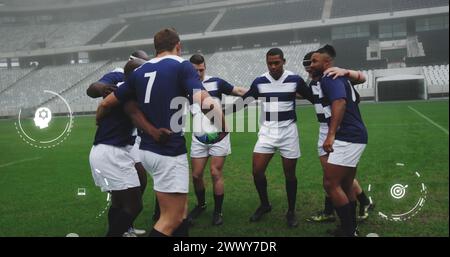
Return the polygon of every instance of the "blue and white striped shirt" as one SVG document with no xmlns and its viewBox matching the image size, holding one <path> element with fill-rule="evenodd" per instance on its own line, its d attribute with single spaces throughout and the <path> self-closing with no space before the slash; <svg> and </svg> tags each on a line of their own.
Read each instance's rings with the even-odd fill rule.
<svg viewBox="0 0 450 257">
<path fill-rule="evenodd" d="M 283 127 L 288 125 L 297 120 L 295 109 L 296 92 L 307 98 L 311 97 L 310 91 L 304 80 L 298 75 L 296 75 L 292 72 L 286 70 L 278 80 L 275 80 L 268 72 L 257 78 L 253 82 L 248 92 L 242 98 L 253 97 L 263 100 L 261 117 L 262 125 L 269 127 Z"/>
</svg>

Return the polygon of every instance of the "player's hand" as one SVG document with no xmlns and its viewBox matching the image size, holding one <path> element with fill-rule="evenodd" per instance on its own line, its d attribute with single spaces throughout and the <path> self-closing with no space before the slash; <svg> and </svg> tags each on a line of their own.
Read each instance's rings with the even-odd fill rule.
<svg viewBox="0 0 450 257">
<path fill-rule="evenodd" d="M 348 76 L 348 70 L 339 68 L 337 67 L 331 67 L 324 71 L 324 75 L 329 77 L 333 77 L 333 79 L 335 79 L 339 77 Z"/>
<path fill-rule="evenodd" d="M 104 98 L 110 94 L 111 93 L 115 91 L 118 87 L 114 85 L 104 85 L 106 86 L 102 87 L 102 97 Z"/>
<path fill-rule="evenodd" d="M 218 135 L 218 136 L 217 140 L 214 141 L 219 142 L 226 137 L 229 133 L 230 132 L 220 132 Z"/>
<path fill-rule="evenodd" d="M 156 129 L 152 136 L 157 143 L 162 144 L 166 144 L 169 139 L 169 138 L 173 133 L 172 131 L 166 128 L 158 128 L 160 129 Z"/>
<path fill-rule="evenodd" d="M 333 146 L 335 138 L 334 136 L 327 136 L 327 137 L 324 142 L 322 148 L 323 146 L 324 151 L 327 151 L 325 152 L 330 153 L 334 151 Z"/>
</svg>

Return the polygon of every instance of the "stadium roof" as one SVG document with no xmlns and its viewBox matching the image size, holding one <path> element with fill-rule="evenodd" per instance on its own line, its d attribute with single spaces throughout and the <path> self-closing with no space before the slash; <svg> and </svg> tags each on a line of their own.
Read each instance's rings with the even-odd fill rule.
<svg viewBox="0 0 450 257">
<path fill-rule="evenodd" d="M 67 8 L 79 7 L 95 5 L 100 5 L 124 1 L 125 0 L 0 0 L 0 11 L 9 11 L 13 12 L 22 11 L 34 11 L 53 10 Z"/>
</svg>

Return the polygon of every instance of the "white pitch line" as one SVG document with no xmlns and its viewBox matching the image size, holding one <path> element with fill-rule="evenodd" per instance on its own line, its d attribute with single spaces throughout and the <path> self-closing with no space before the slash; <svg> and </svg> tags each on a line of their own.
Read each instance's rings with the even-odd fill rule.
<svg viewBox="0 0 450 257">
<path fill-rule="evenodd" d="M 33 158 L 29 158 L 16 161 L 3 164 L 0 165 L 0 169 L 1 168 L 9 166 L 21 163 L 32 161 L 40 159 L 42 159 L 42 157 L 35 157 Z"/>
<path fill-rule="evenodd" d="M 407 107 L 410 109 L 420 116 L 426 120 L 430 123 L 438 128 L 448 135 L 449 135 L 449 131 L 429 118 L 412 107 L 410 106 Z"/>
</svg>

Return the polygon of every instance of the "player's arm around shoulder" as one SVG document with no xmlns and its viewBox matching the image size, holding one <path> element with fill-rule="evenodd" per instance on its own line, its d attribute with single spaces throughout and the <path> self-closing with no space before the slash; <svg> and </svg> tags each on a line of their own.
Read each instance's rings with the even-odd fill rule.
<svg viewBox="0 0 450 257">
<path fill-rule="evenodd" d="M 311 87 L 309 87 L 305 81 L 301 76 L 297 76 L 296 83 L 297 83 L 296 96 L 297 99 L 305 99 L 311 102 L 312 102 L 313 94 Z"/>
<path fill-rule="evenodd" d="M 96 119 L 97 125 L 101 119 L 102 119 L 108 114 L 112 107 L 113 107 L 119 104 L 120 102 L 118 98 L 116 97 L 114 93 L 110 94 L 109 94 L 99 105 L 96 112 Z"/>
<path fill-rule="evenodd" d="M 99 81 L 91 84 L 88 88 L 86 92 L 87 95 L 92 98 L 105 97 L 116 90 L 117 88 L 117 86 L 115 85 L 103 83 Z"/>
<path fill-rule="evenodd" d="M 234 86 L 232 91 L 231 94 L 233 96 L 239 96 L 241 97 L 245 95 L 249 89 L 247 88 L 242 87 L 238 86 Z"/>
<path fill-rule="evenodd" d="M 344 69 L 337 67 L 332 67 L 325 70 L 324 75 L 331 77 L 335 79 L 339 77 L 347 77 L 352 83 L 357 84 L 361 84 L 365 82 L 366 78 L 362 72 L 348 69 Z"/>
</svg>

